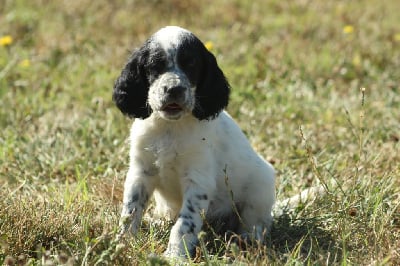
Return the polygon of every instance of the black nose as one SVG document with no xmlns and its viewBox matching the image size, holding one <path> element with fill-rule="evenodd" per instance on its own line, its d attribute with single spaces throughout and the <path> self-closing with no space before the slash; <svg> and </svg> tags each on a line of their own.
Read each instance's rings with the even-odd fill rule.
<svg viewBox="0 0 400 266">
<path fill-rule="evenodd" d="M 172 87 L 168 89 L 167 88 L 167 93 L 169 97 L 174 98 L 179 98 L 183 96 L 186 88 L 182 86 L 174 86 L 176 87 Z"/>
</svg>

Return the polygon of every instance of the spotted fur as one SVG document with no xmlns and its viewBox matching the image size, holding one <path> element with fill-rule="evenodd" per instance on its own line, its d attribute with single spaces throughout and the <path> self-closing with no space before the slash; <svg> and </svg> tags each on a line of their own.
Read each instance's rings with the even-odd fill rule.
<svg viewBox="0 0 400 266">
<path fill-rule="evenodd" d="M 238 233 L 247 233 L 262 241 L 271 224 L 271 209 L 275 199 L 274 168 L 253 150 L 247 139 L 235 122 L 224 110 L 228 103 L 230 87 L 214 57 L 196 36 L 188 31 L 178 27 L 167 27 L 160 30 L 147 40 L 143 46 L 133 53 L 115 84 L 113 98 L 116 104 L 123 113 L 135 119 L 130 132 L 130 164 L 125 183 L 121 224 L 123 233 L 130 232 L 136 234 L 150 197 L 154 195 L 156 206 L 154 212 L 154 218 L 160 217 L 175 220 L 165 255 L 172 257 L 182 257 L 193 251 L 197 241 L 197 236 L 202 228 L 204 216 L 209 222 L 221 222 L 227 217 L 237 217 L 226 222 L 227 230 L 234 230 Z"/>
</svg>

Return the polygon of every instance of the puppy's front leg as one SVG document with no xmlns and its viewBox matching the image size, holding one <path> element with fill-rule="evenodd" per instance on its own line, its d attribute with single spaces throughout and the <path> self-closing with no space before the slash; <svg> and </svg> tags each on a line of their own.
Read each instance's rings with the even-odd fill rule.
<svg viewBox="0 0 400 266">
<path fill-rule="evenodd" d="M 203 224 L 202 213 L 206 214 L 209 204 L 209 192 L 199 188 L 194 183 L 185 190 L 182 207 L 177 220 L 171 231 L 168 247 L 164 255 L 168 257 L 186 257 L 187 253 L 192 256 L 197 242 L 197 236 L 201 229 Z"/>
<path fill-rule="evenodd" d="M 149 177 L 142 174 L 135 169 L 130 169 L 127 175 L 124 186 L 123 207 L 121 215 L 120 224 L 120 235 L 130 231 L 134 236 L 137 232 L 140 225 L 143 213 L 146 207 L 149 200 L 149 197 L 154 189 L 152 184 L 149 181 Z"/>
</svg>

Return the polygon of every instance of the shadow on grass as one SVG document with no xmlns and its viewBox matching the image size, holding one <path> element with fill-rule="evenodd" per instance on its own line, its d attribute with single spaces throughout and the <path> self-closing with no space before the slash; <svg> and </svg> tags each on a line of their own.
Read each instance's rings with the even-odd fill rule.
<svg viewBox="0 0 400 266">
<path fill-rule="evenodd" d="M 232 262 L 238 258 L 251 263 L 256 262 L 269 263 L 267 262 L 290 263 L 304 263 L 309 262 L 313 264 L 318 263 L 329 265 L 338 263 L 343 259 L 341 247 L 336 244 L 335 239 L 323 226 L 323 219 L 318 217 L 310 218 L 297 218 L 294 214 L 284 213 L 275 219 L 270 233 L 266 240 L 266 245 L 249 244 L 239 236 L 233 234 L 229 236 L 225 234 L 221 234 L 210 228 L 204 228 L 206 233 L 203 239 L 204 246 L 199 255 L 204 257 L 205 253 L 210 254 L 214 254 L 213 257 L 218 257 Z"/>
<path fill-rule="evenodd" d="M 285 261 L 292 260 L 304 262 L 310 261 L 314 263 L 319 261 L 319 262 L 330 265 L 330 264 L 342 261 L 342 249 L 337 244 L 334 237 L 328 231 L 323 229 L 322 220 L 317 217 L 309 218 L 297 218 L 285 212 L 284 214 L 275 219 L 272 228 L 270 236 L 268 240 L 269 254 L 271 258 Z"/>
</svg>

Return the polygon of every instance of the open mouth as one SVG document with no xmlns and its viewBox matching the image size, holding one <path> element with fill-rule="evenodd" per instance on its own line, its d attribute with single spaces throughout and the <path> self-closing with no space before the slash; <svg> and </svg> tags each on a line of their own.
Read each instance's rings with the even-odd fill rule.
<svg viewBox="0 0 400 266">
<path fill-rule="evenodd" d="M 177 113 L 183 110 L 183 109 L 179 104 L 175 103 L 171 103 L 167 105 L 165 105 L 162 109 L 162 111 L 173 114 Z"/>
</svg>

